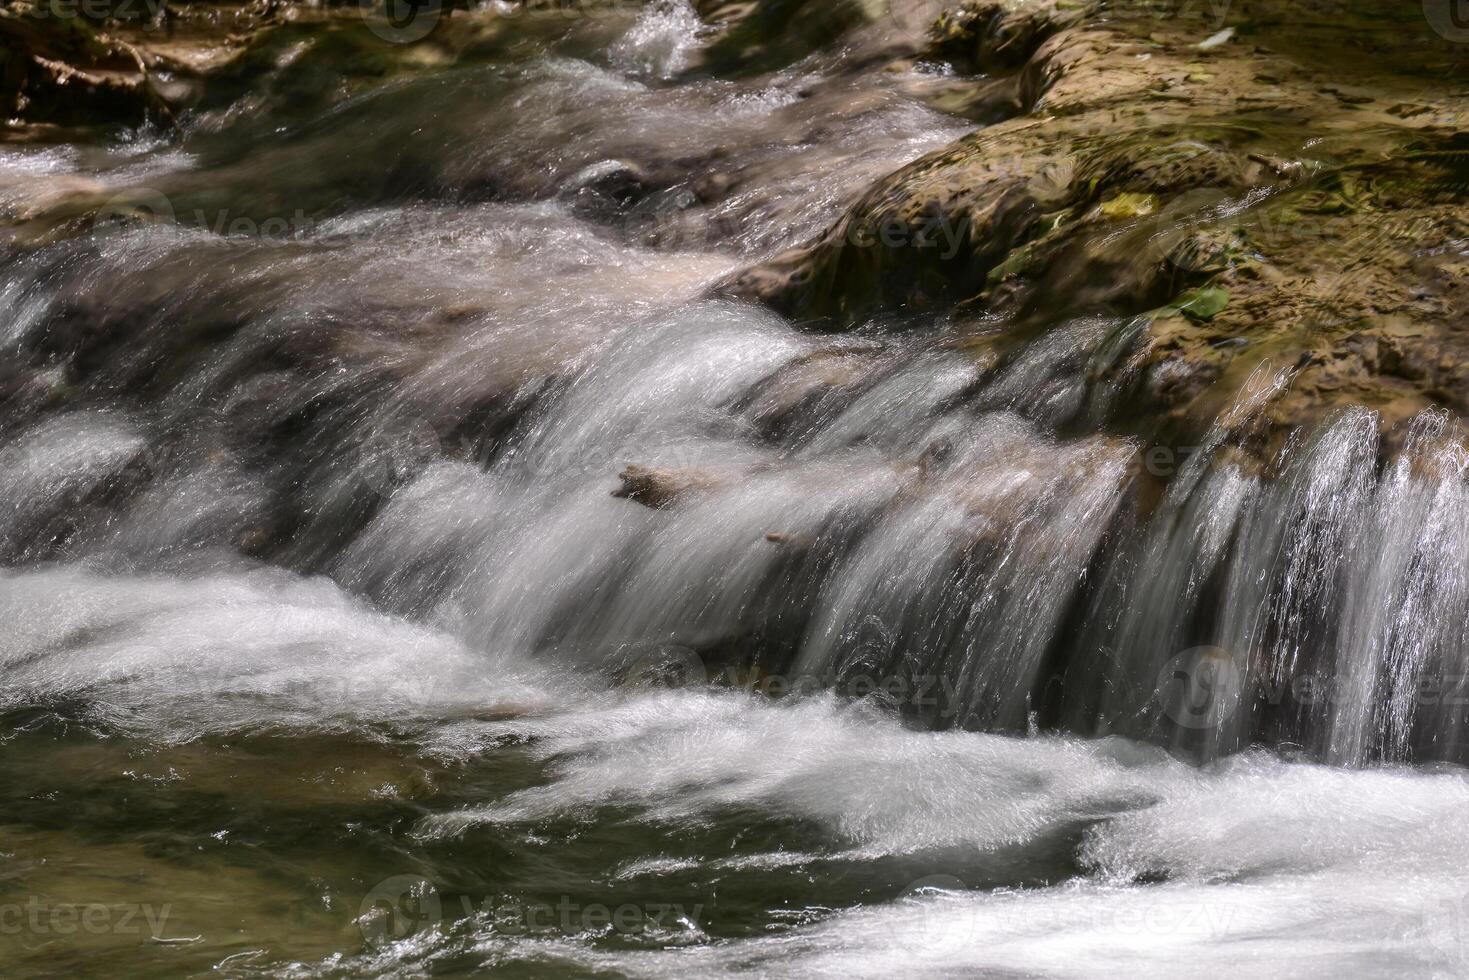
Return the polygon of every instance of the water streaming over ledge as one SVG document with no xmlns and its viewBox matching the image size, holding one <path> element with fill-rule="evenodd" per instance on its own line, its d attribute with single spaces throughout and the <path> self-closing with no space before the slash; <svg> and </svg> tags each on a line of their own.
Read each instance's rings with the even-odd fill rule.
<svg viewBox="0 0 1469 980">
<path fill-rule="evenodd" d="M 243 975 L 402 975 L 493 966 L 592 973 L 990 971 L 995 975 L 1172 975 L 1184 948 L 1204 974 L 1273 975 L 1298 969 L 1366 976 L 1463 969 L 1464 846 L 1444 828 L 1465 806 L 1463 763 L 1469 612 L 1469 454 L 1456 423 L 1426 414 L 1387 452 L 1370 410 L 1346 411 L 1262 458 L 1249 450 L 1255 420 L 1292 381 L 1289 365 L 1261 365 L 1198 446 L 1165 447 L 1170 466 L 1114 423 L 1118 386 L 1086 367 L 1114 356 L 1128 322 L 1082 317 L 990 356 L 945 323 L 816 335 L 708 289 L 748 260 L 816 234 L 875 178 L 968 129 L 917 100 L 925 77 L 849 75 L 834 54 L 741 82 L 681 75 L 699 26 L 686 6 L 664 3 L 622 26 L 606 48 L 412 76 L 272 131 L 207 117 L 183 149 L 129 143 L 78 154 L 8 148 L 0 172 L 92 181 L 130 213 L 142 202 L 174 220 L 115 222 L 9 257 L 0 268 L 0 623 L 6 812 L 0 851 L 45 855 L 15 873 L 17 894 L 88 903 L 146 894 L 175 905 L 168 943 L 127 947 L 124 974 L 223 969 Z M 428 882 L 437 927 L 373 944 L 373 888 Z M 560 897 L 642 914 L 637 931 L 566 921 L 528 933 L 513 913 Z M 739 187 L 703 203 L 701 179 Z"/>
</svg>

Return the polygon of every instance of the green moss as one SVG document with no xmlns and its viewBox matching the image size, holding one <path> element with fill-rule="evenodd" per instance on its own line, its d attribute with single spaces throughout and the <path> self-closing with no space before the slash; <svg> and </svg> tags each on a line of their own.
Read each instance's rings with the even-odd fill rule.
<svg viewBox="0 0 1469 980">
<path fill-rule="evenodd" d="M 1098 211 L 1105 217 L 1111 219 L 1135 218 L 1150 215 L 1157 211 L 1159 204 L 1157 195 L 1149 193 L 1124 192 L 1103 202 Z"/>
<path fill-rule="evenodd" d="M 1204 321 L 1210 320 L 1227 308 L 1230 302 L 1230 293 L 1225 289 L 1218 287 L 1204 287 L 1189 292 L 1159 312 L 1160 317 L 1180 312 L 1194 319 Z"/>
</svg>

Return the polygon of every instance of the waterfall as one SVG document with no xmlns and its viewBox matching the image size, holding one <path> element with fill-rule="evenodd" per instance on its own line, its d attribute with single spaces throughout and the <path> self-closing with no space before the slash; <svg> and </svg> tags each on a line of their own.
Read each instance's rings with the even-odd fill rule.
<svg viewBox="0 0 1469 980">
<path fill-rule="evenodd" d="M 1225 335 L 1213 261 L 1264 262 L 1263 232 L 1218 242 L 1140 189 L 1101 198 L 1131 158 L 1044 168 L 998 141 L 1069 125 L 1047 93 L 1114 49 L 1070 42 L 1071 7 L 1021 4 L 994 15 L 1006 41 L 891 4 L 841 3 L 792 23 L 799 3 L 538 4 L 525 0 L 455 10 L 426 42 L 385 48 L 370 13 L 315 7 L 272 22 L 168 125 L 0 142 L 0 576 L 0 944 L 12 909 L 169 904 L 152 942 L 105 936 L 125 975 L 408 976 L 504 969 L 529 975 L 1174 975 L 1184 956 L 1206 976 L 1463 974 L 1469 776 L 1469 435 L 1452 407 L 1362 397 L 1332 401 L 1285 343 Z M 1293 193 L 1292 216 L 1369 212 L 1353 195 L 1400 185 L 1338 165 L 1324 142 L 1303 165 L 1251 156 L 1249 193 L 1209 192 L 1212 220 L 1244 220 Z M 875 248 L 929 252 L 890 268 L 847 236 L 866 214 L 926 215 L 892 175 L 994 220 Z M 1215 144 L 1167 132 L 1167 177 L 1235 179 Z M 1332 358 L 1363 340 L 1333 321 L 1328 297 L 1299 325 Z M 1238 43 L 1212 32 L 1129 59 L 1186 51 L 1216 71 Z M 830 310 L 751 299 L 757 281 L 826 289 Z M 18 970 L 68 967 L 52 936 L 26 935 Z M 1193 253 L 1157 255 L 1136 243 L 1186 235 Z M 1215 360 L 1169 360 L 1170 345 L 1192 344 Z M 979 50 L 984 70 L 936 51 Z"/>
</svg>

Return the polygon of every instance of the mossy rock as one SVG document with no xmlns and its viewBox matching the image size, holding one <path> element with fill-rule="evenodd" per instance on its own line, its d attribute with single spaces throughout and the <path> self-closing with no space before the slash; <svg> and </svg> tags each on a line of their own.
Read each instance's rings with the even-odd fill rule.
<svg viewBox="0 0 1469 980">
<path fill-rule="evenodd" d="M 0 63 L 0 108 L 7 118 L 64 125 L 141 124 L 151 113 L 167 115 L 167 109 L 143 73 L 134 54 L 121 45 L 102 36 L 83 18 L 54 16 L 27 2 L 0 9 L 0 44 L 4 48 Z"/>
<path fill-rule="evenodd" d="M 894 310 L 950 317 L 959 329 L 975 313 L 976 329 L 1028 335 L 1090 311 L 1135 318 L 1127 350 L 1095 380 L 1125 388 L 1115 421 L 1131 429 L 1201 434 L 1262 362 L 1290 372 L 1294 382 L 1268 413 L 1271 438 L 1353 403 L 1376 408 L 1387 426 L 1427 407 L 1469 413 L 1469 347 L 1458 328 L 1469 314 L 1468 260 L 1445 244 L 1469 239 L 1469 109 L 1448 81 L 1457 54 L 1423 25 L 1377 37 L 1374 48 L 1321 9 L 1264 0 L 1233 21 L 1237 35 L 1227 44 L 1199 47 L 1222 25 L 1152 17 L 1142 10 L 969 3 L 938 23 L 929 55 L 984 74 L 970 80 L 970 105 L 984 107 L 1006 91 L 1010 116 L 883 178 L 819 238 L 729 279 L 720 290 L 760 301 L 820 329 L 847 329 Z M 1374 0 L 1343 16 L 1354 24 L 1402 18 Z M 952 248 L 919 247 L 928 228 L 947 230 Z M 1037 88 L 1014 99 L 1018 78 Z"/>
</svg>

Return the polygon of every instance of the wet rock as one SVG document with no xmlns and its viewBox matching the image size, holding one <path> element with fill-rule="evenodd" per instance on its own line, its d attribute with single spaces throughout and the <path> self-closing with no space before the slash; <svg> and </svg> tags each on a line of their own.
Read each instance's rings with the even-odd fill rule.
<svg viewBox="0 0 1469 980">
<path fill-rule="evenodd" d="M 946 106 L 985 120 L 1011 115 L 880 180 L 824 234 L 721 283 L 720 292 L 758 300 L 817 329 L 844 330 L 892 309 L 1003 323 L 1025 337 L 1092 310 L 1139 317 L 1126 354 L 1097 369 L 1097 381 L 1123 389 L 1112 414 L 1130 428 L 1200 434 L 1262 361 L 1295 368 L 1295 384 L 1270 409 L 1278 433 L 1316 420 L 1349 403 L 1372 406 L 1389 427 L 1431 406 L 1469 411 L 1459 330 L 1467 308 L 1463 282 L 1469 110 L 1444 84 L 1457 53 L 1408 12 L 1378 2 L 1348 11 L 1320 4 L 1261 3 L 1247 21 L 1213 22 L 1206 11 L 1160 19 L 1141 8 L 1096 9 L 978 2 L 957 7 L 936 24 L 930 54 L 967 73 L 968 96 L 945 92 Z M 1382 42 L 1384 17 L 1402 28 Z"/>
<path fill-rule="evenodd" d="M 130 44 L 101 34 L 78 16 L 58 16 L 25 0 L 0 8 L 0 108 L 6 118 L 61 125 L 139 124 L 150 117 L 172 122 L 172 112 L 150 80 L 149 71 L 159 65 L 159 58 L 145 55 Z"/>
<path fill-rule="evenodd" d="M 653 509 L 663 509 L 673 506 L 689 495 L 714 488 L 722 482 L 716 475 L 701 470 L 651 468 L 633 464 L 627 467 L 619 476 L 622 485 L 611 494 L 615 497 L 629 500 Z"/>
<path fill-rule="evenodd" d="M 591 218 L 605 218 L 624 213 L 646 197 L 653 189 L 649 175 L 635 163 L 623 160 L 606 160 L 588 167 L 573 177 L 567 188 L 577 214 Z"/>
<path fill-rule="evenodd" d="M 1469 354 L 1459 326 L 1469 312 L 1465 291 L 1454 286 L 1465 258 L 1452 243 L 1464 241 L 1469 229 L 1462 203 L 1438 203 L 1441 188 L 1454 185 L 1453 167 L 1414 161 L 1358 170 L 1366 179 L 1356 204 L 1349 207 L 1329 188 L 1341 182 L 1332 174 L 1222 220 L 1242 245 L 1242 255 L 1211 279 L 1214 290 L 1230 298 L 1206 317 L 1173 314 L 1154 317 L 1140 337 L 1133 365 L 1147 379 L 1136 407 L 1182 428 L 1195 430 L 1221 409 L 1241 382 L 1262 361 L 1299 366 L 1293 385 L 1272 405 L 1271 416 L 1280 430 L 1320 421 L 1339 408 L 1358 403 L 1379 411 L 1385 429 L 1394 429 L 1427 408 L 1448 408 L 1459 414 L 1469 412 L 1469 389 L 1462 366 Z M 1415 187 L 1412 200 L 1401 197 L 1405 184 Z"/>
<path fill-rule="evenodd" d="M 700 2 L 695 10 L 719 28 L 719 34 L 703 53 L 704 67 L 727 74 L 751 74 L 783 67 L 835 41 L 855 28 L 879 18 L 878 5 L 855 0 L 762 0 L 756 3 Z"/>
<path fill-rule="evenodd" d="M 1081 20 L 1090 11 L 1086 5 L 1066 5 L 1050 2 L 1019 5 L 989 0 L 968 0 L 957 8 L 943 12 L 932 26 L 931 55 L 972 73 L 984 72 L 992 74 L 1000 70 L 1018 68 L 1026 64 L 1044 41 L 1062 29 Z"/>
</svg>

